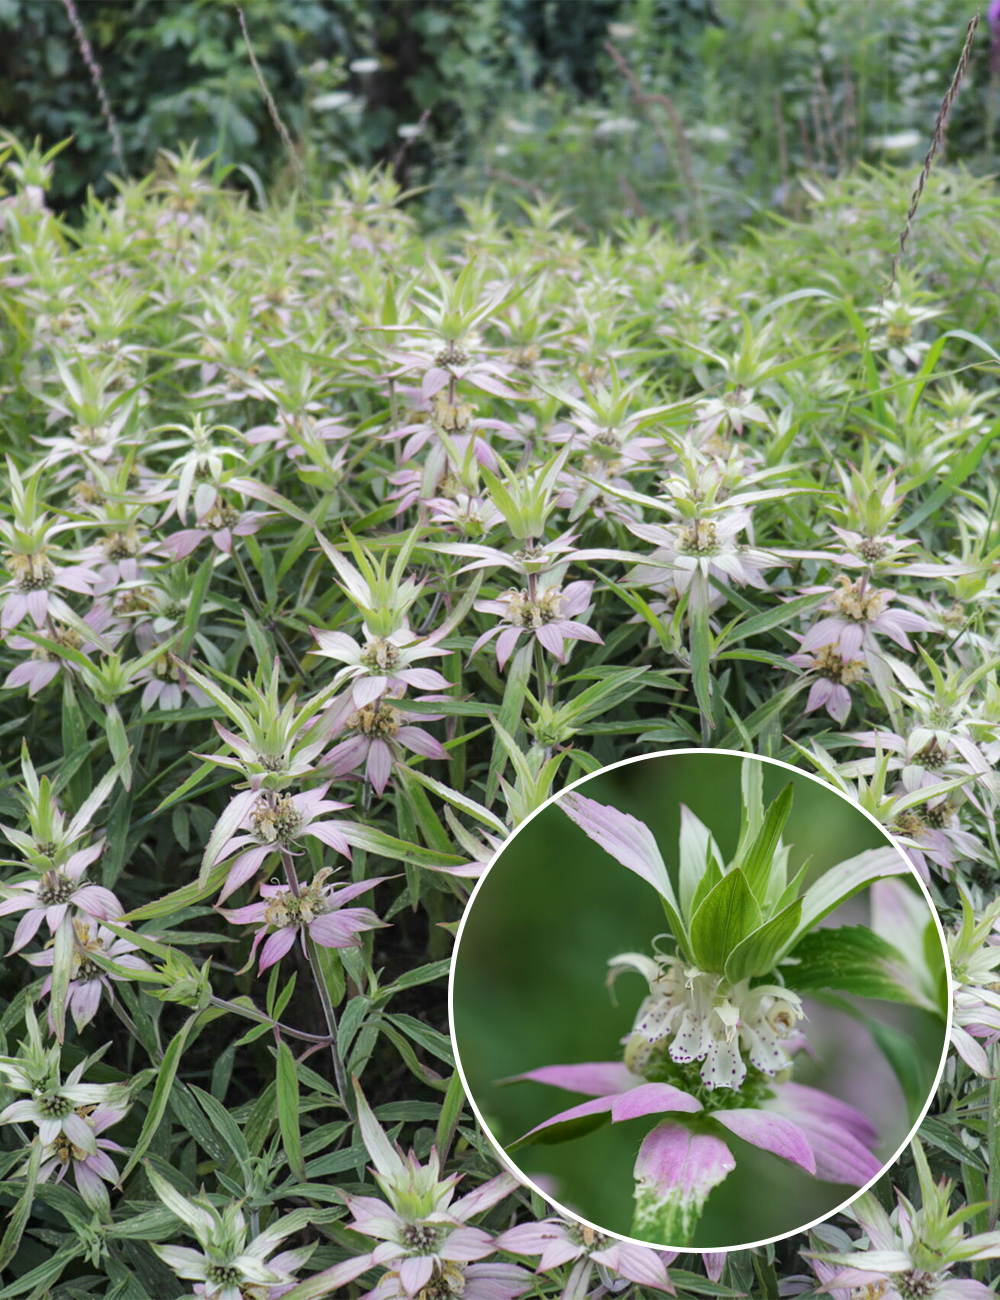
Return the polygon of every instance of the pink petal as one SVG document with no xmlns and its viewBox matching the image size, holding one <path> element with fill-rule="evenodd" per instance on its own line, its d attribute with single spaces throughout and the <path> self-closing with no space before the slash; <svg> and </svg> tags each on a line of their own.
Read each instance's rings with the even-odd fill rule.
<svg viewBox="0 0 1000 1300">
<path fill-rule="evenodd" d="M 277 931 L 268 937 L 261 950 L 259 965 L 259 971 L 262 972 L 274 964 L 289 952 L 295 941 L 297 930 L 293 925 Z"/>
<path fill-rule="evenodd" d="M 739 1109 L 730 1111 L 715 1111 L 713 1118 L 736 1135 L 758 1147 L 799 1165 L 811 1174 L 816 1175 L 816 1160 L 806 1133 L 799 1125 L 782 1116 L 756 1109 Z"/>
<path fill-rule="evenodd" d="M 563 645 L 563 637 L 556 624 L 544 624 L 535 630 L 535 634 L 539 643 L 560 662 L 564 662 Z"/>
<path fill-rule="evenodd" d="M 234 862 L 228 874 L 218 901 L 221 903 L 247 881 L 254 877 L 272 850 L 270 846 L 258 846 L 240 855 Z"/>
<path fill-rule="evenodd" d="M 523 1081 L 534 1081 L 558 1087 L 585 1095 L 602 1097 L 625 1092 L 636 1085 L 637 1077 L 621 1062 L 597 1062 L 543 1067 L 514 1076 L 504 1082 Z"/>
<path fill-rule="evenodd" d="M 521 633 L 521 627 L 504 627 L 497 638 L 496 652 L 499 669 L 502 671 L 507 661 L 514 650 Z"/>
<path fill-rule="evenodd" d="M 651 1082 L 642 1084 L 615 1098 L 612 1107 L 612 1118 L 615 1123 L 651 1114 L 672 1111 L 678 1111 L 692 1113 L 702 1110 L 702 1105 L 695 1097 L 672 1085 L 661 1082 Z"/>
<path fill-rule="evenodd" d="M 668 1120 L 660 1123 L 648 1134 L 641 1146 L 634 1170 L 638 1185 L 636 1192 L 636 1232 L 660 1237 L 664 1232 L 676 1233 L 681 1241 L 689 1235 L 711 1190 L 726 1178 L 735 1167 L 735 1161 L 725 1142 L 712 1135 L 692 1132 L 676 1121 Z"/>
<path fill-rule="evenodd" d="M 437 740 L 427 732 L 421 728 L 409 725 L 404 725 L 397 730 L 396 739 L 408 749 L 423 756 L 436 759 L 447 759 L 448 753 Z"/>
<path fill-rule="evenodd" d="M 599 1263 L 606 1263 L 623 1277 L 641 1286 L 649 1287 L 675 1294 L 675 1290 L 669 1278 L 664 1262 L 659 1253 L 650 1248 L 626 1242 L 622 1242 L 607 1250 L 593 1252 L 592 1258 Z M 615 1257 L 612 1265 L 610 1258 L 605 1260 L 604 1256 Z"/>
<path fill-rule="evenodd" d="M 444 1259 L 464 1262 L 480 1259 L 494 1250 L 494 1240 L 492 1236 L 480 1229 L 472 1227 L 462 1227 L 451 1232 L 439 1248 L 439 1254 Z"/>
<path fill-rule="evenodd" d="M 603 639 L 592 627 L 582 623 L 561 621 L 551 626 L 557 627 L 563 637 L 573 640 L 584 641 L 594 644 L 604 644 Z"/>
<path fill-rule="evenodd" d="M 361 709 L 374 701 L 384 694 L 388 686 L 388 678 L 384 676 L 362 676 L 355 679 L 351 688 L 353 699 L 357 708 Z"/>
<path fill-rule="evenodd" d="M 829 678 L 819 678 L 811 686 L 808 697 L 805 712 L 810 712 L 825 705 L 829 699 L 834 685 Z"/>
<path fill-rule="evenodd" d="M 376 793 L 381 795 L 389 781 L 392 767 L 392 754 L 386 742 L 380 739 L 374 739 L 369 746 L 366 767 L 366 776 Z"/>
<path fill-rule="evenodd" d="M 309 923 L 308 927 L 310 935 L 315 941 L 325 947 L 334 948 L 354 946 L 359 942 L 355 937 L 358 932 L 379 927 L 383 924 L 376 915 L 368 909 L 352 909 L 339 913 L 332 913 L 319 916 Z"/>
<path fill-rule="evenodd" d="M 332 891 L 327 897 L 330 904 L 335 907 L 340 907 L 366 891 L 371 889 L 384 882 L 389 877 L 376 877 L 343 886 Z"/>
<path fill-rule="evenodd" d="M 336 850 L 350 860 L 351 852 L 350 844 L 334 822 L 319 822 L 308 827 L 300 833 L 307 835 L 311 835 Z"/>
<path fill-rule="evenodd" d="M 421 1255 L 407 1258 L 400 1261 L 397 1268 L 400 1284 L 409 1296 L 416 1296 L 419 1291 L 425 1287 L 432 1277 L 435 1265 L 432 1256 Z"/>
<path fill-rule="evenodd" d="M 43 918 L 44 913 L 42 909 L 36 908 L 31 903 L 32 910 L 25 912 L 18 924 L 13 941 L 9 950 L 12 953 L 18 951 L 35 936 Z"/>
<path fill-rule="evenodd" d="M 48 591 L 40 589 L 28 593 L 26 597 L 27 608 L 28 612 L 33 619 L 37 628 L 41 629 L 45 625 L 48 609 Z"/>
<path fill-rule="evenodd" d="M 99 885 L 85 885 L 74 892 L 73 901 L 80 909 L 100 920 L 114 920 L 123 914 L 123 909 L 119 901 L 111 891 Z"/>
<path fill-rule="evenodd" d="M 625 867 L 642 877 L 669 901 L 673 902 L 674 895 L 667 871 L 653 834 L 645 824 L 632 816 L 571 791 L 561 800 L 559 807 L 597 844 Z"/>
<path fill-rule="evenodd" d="M 423 668 L 412 668 L 399 671 L 396 675 L 397 678 L 415 689 L 425 691 L 434 691 L 443 690 L 453 685 L 443 675 L 434 670 Z"/>
<path fill-rule="evenodd" d="M 94 979 L 76 985 L 70 996 L 70 1007 L 72 1016 L 77 1029 L 81 1029 L 93 1019 L 97 1012 L 100 1004 L 103 988 L 102 982 L 98 979 Z"/>
</svg>

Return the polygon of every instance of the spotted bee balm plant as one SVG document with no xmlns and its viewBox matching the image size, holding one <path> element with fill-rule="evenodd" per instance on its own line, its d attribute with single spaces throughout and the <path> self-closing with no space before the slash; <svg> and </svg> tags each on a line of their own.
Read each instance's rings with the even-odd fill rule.
<svg viewBox="0 0 1000 1300">
<path fill-rule="evenodd" d="M 1000 1185 L 999 805 L 1000 587 L 996 189 L 956 168 L 931 176 L 893 292 L 880 303 L 911 181 L 895 174 L 808 175 L 795 219 L 761 220 L 739 246 L 695 244 L 654 209 L 596 235 L 554 194 L 468 196 L 448 229 L 423 226 L 392 167 L 322 174 L 313 190 L 239 188 L 254 175 L 189 146 L 162 150 L 152 175 L 100 180 L 79 210 L 56 211 L 60 150 L 4 137 L 0 156 L 0 1043 L 0 1300 L 512 1300 L 778 1297 L 816 1284 L 825 1242 L 804 1237 L 706 1258 L 624 1241 L 550 1211 L 531 1188 L 506 1178 L 464 1098 L 445 1006 L 453 941 L 475 883 L 514 829 L 568 783 L 622 758 L 690 745 L 762 754 L 817 772 L 893 834 L 922 875 L 945 928 L 953 971 L 954 1045 L 920 1140 L 972 1242 L 996 1232 Z M 670 939 L 614 965 L 620 992 L 641 976 L 648 999 L 617 1059 L 572 1068 L 585 1113 L 550 1134 L 636 1112 L 652 1131 L 643 1159 L 644 1215 L 684 1228 L 744 1141 L 849 1197 L 884 1155 L 866 1121 L 811 1094 L 804 1072 L 821 997 L 941 998 L 898 897 L 872 911 L 874 939 L 813 930 L 817 886 L 781 880 L 782 848 L 750 860 L 767 813 L 729 863 L 690 822 L 678 880 L 634 827 L 614 847 L 664 895 Z M 837 1215 L 835 1255 L 868 1254 L 870 1296 L 904 1294 L 906 1266 L 930 1275 L 941 1296 L 996 1294 L 995 1258 L 951 1243 L 939 1262 L 904 1245 L 922 1194 L 910 1152 L 871 1191 L 892 1221 L 892 1271 L 878 1273 L 869 1212 Z M 658 131 L 635 130 L 633 140 L 658 151 Z"/>
<path fill-rule="evenodd" d="M 639 973 L 648 987 L 618 1061 L 543 1066 L 516 1076 L 590 1097 L 542 1121 L 507 1149 L 576 1138 L 604 1123 L 656 1118 L 635 1158 L 633 1236 L 677 1247 L 689 1244 L 708 1196 L 737 1166 L 727 1140 L 735 1136 L 843 1190 L 862 1188 L 877 1176 L 887 1155 L 872 1120 L 844 1099 L 794 1080 L 798 1055 L 811 1051 L 805 997 L 859 995 L 919 1005 L 944 1017 L 935 986 L 933 945 L 937 938 L 929 908 L 917 894 L 913 909 L 924 914 L 917 943 L 932 945 L 915 963 L 924 973 L 923 986 L 903 976 L 907 960 L 888 938 L 862 926 L 821 924 L 858 891 L 912 873 L 901 853 L 888 843 L 832 866 L 810 884 L 808 861 L 789 878 L 790 846 L 781 839 L 795 793 L 790 782 L 769 807 L 762 806 L 762 763 L 744 759 L 742 829 L 734 858 L 725 862 L 708 826 L 682 805 L 676 884 L 650 828 L 635 817 L 574 790 L 559 798 L 555 805 L 610 857 L 654 886 L 669 924 L 652 954 L 627 951 L 610 959 L 609 986 L 625 973 Z"/>
</svg>

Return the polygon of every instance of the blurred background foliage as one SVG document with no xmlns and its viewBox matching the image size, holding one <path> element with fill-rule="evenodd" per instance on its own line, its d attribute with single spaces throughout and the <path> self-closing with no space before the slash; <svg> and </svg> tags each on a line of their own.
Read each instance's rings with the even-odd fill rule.
<svg viewBox="0 0 1000 1300">
<path fill-rule="evenodd" d="M 630 1030 L 645 989 L 637 976 L 622 976 L 611 996 L 604 986 L 608 959 L 623 951 L 651 952 L 652 941 L 667 925 L 653 888 L 608 857 L 568 820 L 556 804 L 542 811 L 516 834 L 488 873 L 468 910 L 455 959 L 452 1027 L 469 1090 L 496 1140 L 505 1144 L 580 1097 L 538 1083 L 498 1086 L 497 1081 L 541 1065 L 621 1059 L 620 1039 Z M 580 787 L 582 793 L 639 817 L 653 830 L 670 873 L 677 879 L 680 804 L 685 804 L 711 828 L 727 861 L 735 853 L 741 818 L 740 757 L 707 752 L 656 756 L 600 773 Z M 850 1189 L 817 1180 L 736 1139 L 737 1170 L 711 1195 L 693 1243 L 703 1249 L 758 1240 L 793 1231 L 841 1204 Z M 899 1083 L 868 1029 L 844 1012 L 807 998 L 810 1040 L 817 1059 L 799 1056 L 795 1079 L 829 1091 L 868 1113 L 883 1138 L 878 1154 L 888 1160 L 907 1136 L 917 1114 L 909 1114 Z M 515 1158 L 519 1166 L 562 1203 L 612 1231 L 629 1232 L 635 1153 L 651 1122 L 641 1120 L 603 1128 L 565 1144 L 522 1147 Z M 809 882 L 848 857 L 887 842 L 879 829 L 861 812 L 818 781 L 769 763 L 764 774 L 764 800 L 772 800 L 790 779 L 796 793 L 784 840 L 791 845 L 790 874 L 811 859 Z M 863 1011 L 897 1032 L 918 1066 L 925 1100 L 933 1088 L 946 1037 L 943 1023 L 920 1009 L 870 999 L 850 999 Z M 827 925 L 864 924 L 871 918 L 868 892 L 864 891 L 828 917 Z"/>
<path fill-rule="evenodd" d="M 808 197 L 796 178 L 834 174 L 859 163 L 912 165 L 922 157 L 975 5 L 968 0 L 552 0 L 248 0 L 243 7 L 254 52 L 296 147 L 300 165 L 293 167 L 263 100 L 243 39 L 236 6 L 225 0 L 76 0 L 76 10 L 101 69 L 111 108 L 120 126 L 126 165 L 137 176 L 150 170 L 158 149 L 197 139 L 201 151 L 243 168 L 232 181 L 281 193 L 303 171 L 316 194 L 326 193 L 344 166 L 394 162 L 403 183 L 423 190 L 417 202 L 429 224 L 454 221 L 463 202 L 496 188 L 499 205 L 514 209 L 518 198 L 573 206 L 576 225 L 593 231 L 634 215 L 675 222 L 685 236 L 729 237 L 761 210 L 797 211 Z M 66 211 L 79 206 L 89 185 L 106 195 L 115 166 L 111 140 L 66 8 L 60 0 L 0 0 L 0 121 L 26 144 L 39 135 L 46 147 L 73 135 L 57 164 L 49 202 Z M 1000 45 L 984 20 L 948 135 L 948 155 L 984 172 L 995 165 L 995 122 L 1000 84 Z"/>
</svg>

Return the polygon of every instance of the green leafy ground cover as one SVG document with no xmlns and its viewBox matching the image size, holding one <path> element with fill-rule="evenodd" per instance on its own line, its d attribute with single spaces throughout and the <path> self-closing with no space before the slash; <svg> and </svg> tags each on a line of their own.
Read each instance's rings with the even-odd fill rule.
<svg viewBox="0 0 1000 1300">
<path fill-rule="evenodd" d="M 588 242 L 553 205 L 531 205 L 509 226 L 487 201 L 470 203 L 461 229 L 425 239 L 385 175 L 351 174 L 328 202 L 253 207 L 182 152 L 64 225 L 34 187 L 13 188 L 2 209 L 3 431 L 8 458 L 0 648 L 5 896 L 3 1198 L 12 1211 L 0 1248 L 6 1296 L 236 1297 L 349 1295 L 502 1297 L 589 1293 L 637 1270 L 590 1237 L 551 1269 L 491 1239 L 547 1209 L 510 1180 L 461 1103 L 444 1007 L 449 952 L 468 891 L 504 834 L 565 783 L 620 757 L 690 744 L 760 752 L 815 770 L 856 798 L 905 845 L 951 932 L 957 1043 L 915 1153 L 882 1179 L 863 1213 L 867 1239 L 847 1217 L 818 1231 L 816 1249 L 859 1255 L 901 1193 L 922 1239 L 868 1294 L 987 1296 L 997 1277 L 990 1244 L 961 1249 L 946 1211 L 967 1204 L 966 1233 L 995 1234 L 1000 1172 L 996 1063 L 997 759 L 997 193 L 958 169 L 932 179 L 896 285 L 883 297 L 911 180 L 867 174 L 810 186 L 810 213 L 708 257 L 643 220 Z M 775 1294 L 820 1283 L 801 1237 L 721 1260 L 657 1258 L 680 1295 Z M 432 1146 L 460 1196 L 489 1249 L 456 1258 L 427 1217 L 449 1194 L 434 1180 Z M 362 1195 L 393 1203 L 395 1251 L 376 1245 Z M 424 1162 L 420 1178 L 393 1153 L 378 1124 Z M 280 1246 L 283 1274 L 259 1262 Z"/>
</svg>

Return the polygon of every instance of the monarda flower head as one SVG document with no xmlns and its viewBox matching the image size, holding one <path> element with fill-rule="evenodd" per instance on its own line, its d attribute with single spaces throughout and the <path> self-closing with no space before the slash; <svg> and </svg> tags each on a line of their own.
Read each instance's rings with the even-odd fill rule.
<svg viewBox="0 0 1000 1300">
<path fill-rule="evenodd" d="M 877 1132 L 865 1116 L 842 1100 L 792 1080 L 796 1053 L 806 1046 L 802 998 L 786 981 L 794 979 L 814 927 L 848 897 L 876 879 L 907 872 L 904 858 L 890 847 L 867 851 L 832 868 L 800 895 L 801 874 L 788 881 L 788 848 L 780 839 L 793 802 L 790 784 L 766 811 L 762 803 L 760 763 L 748 760 L 743 768 L 744 816 L 741 838 L 733 861 L 726 865 L 708 828 L 683 807 L 678 890 L 674 886 L 651 830 L 638 819 L 572 791 L 559 805 L 590 839 L 657 889 L 669 920 L 673 951 L 655 954 L 625 953 L 611 959 L 609 983 L 626 970 L 641 973 L 649 988 L 624 1043 L 622 1060 L 541 1067 L 516 1078 L 556 1086 L 591 1098 L 545 1120 L 512 1145 L 563 1140 L 602 1123 L 656 1116 L 658 1121 L 642 1143 L 636 1163 L 634 1236 L 678 1247 L 688 1245 L 708 1195 L 736 1166 L 727 1139 L 733 1134 L 825 1181 L 861 1187 L 878 1173 Z M 834 950 L 852 939 L 835 928 L 819 932 Z M 887 942 L 878 959 L 905 964 Z M 833 981 L 841 991 L 853 991 L 838 975 Z M 911 1000 L 903 989 L 884 996 Z"/>
</svg>

